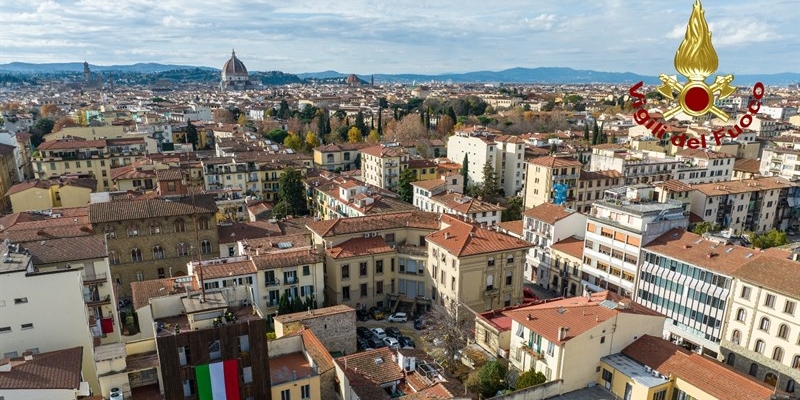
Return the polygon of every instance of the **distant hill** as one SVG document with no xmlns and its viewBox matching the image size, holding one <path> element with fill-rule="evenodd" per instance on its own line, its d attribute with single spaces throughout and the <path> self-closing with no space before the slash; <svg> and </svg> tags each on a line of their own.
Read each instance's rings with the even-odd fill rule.
<svg viewBox="0 0 800 400">
<path fill-rule="evenodd" d="M 79 73 L 83 72 L 83 62 L 61 63 L 48 63 L 40 64 L 16 62 L 6 64 L 0 64 L 0 73 L 17 73 L 38 74 L 61 73 L 66 72 Z M 102 66 L 89 64 L 91 72 L 110 72 L 153 73 L 173 70 L 190 69 L 198 69 L 212 71 L 217 69 L 206 67 L 152 63 L 139 63 L 130 65 L 118 65 Z"/>
</svg>

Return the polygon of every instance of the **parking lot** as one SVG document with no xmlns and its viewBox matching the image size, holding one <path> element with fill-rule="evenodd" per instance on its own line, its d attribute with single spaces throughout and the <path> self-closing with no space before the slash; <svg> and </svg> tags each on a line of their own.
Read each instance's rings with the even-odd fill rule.
<svg viewBox="0 0 800 400">
<path fill-rule="evenodd" d="M 398 329 L 402 336 L 406 336 L 412 339 L 418 349 L 426 350 L 424 344 L 425 346 L 424 340 L 421 335 L 422 331 L 415 330 L 413 326 L 413 320 L 409 320 L 406 322 L 388 322 L 386 318 L 379 320 L 370 319 L 366 321 L 356 321 L 357 327 L 364 327 L 368 329 L 375 328 L 381 328 L 385 329 L 390 327 L 394 327 Z"/>
</svg>

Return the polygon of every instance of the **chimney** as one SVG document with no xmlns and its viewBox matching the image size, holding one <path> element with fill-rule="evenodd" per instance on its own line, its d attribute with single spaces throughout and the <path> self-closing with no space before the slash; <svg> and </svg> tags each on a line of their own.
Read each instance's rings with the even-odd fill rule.
<svg viewBox="0 0 800 400">
<path fill-rule="evenodd" d="M 449 239 L 449 232 L 445 232 L 444 234 L 444 238 L 447 239 Z"/>
<path fill-rule="evenodd" d="M 599 316 L 596 316 L 596 323 L 597 323 L 601 322 L 599 320 Z"/>
<path fill-rule="evenodd" d="M 565 337 L 565 327 L 558 327 L 557 338 L 557 339 L 560 343 Z"/>
<path fill-rule="evenodd" d="M 32 361 L 33 359 L 33 352 L 31 351 L 25 351 L 23 354 L 24 360 L 27 361 Z"/>
</svg>

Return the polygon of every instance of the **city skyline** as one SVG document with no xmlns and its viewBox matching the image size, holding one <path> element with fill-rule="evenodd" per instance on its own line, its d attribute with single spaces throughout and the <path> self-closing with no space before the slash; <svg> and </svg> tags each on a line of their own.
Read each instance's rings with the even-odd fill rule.
<svg viewBox="0 0 800 400">
<path fill-rule="evenodd" d="M 561 67 L 654 75 L 673 72 L 673 57 L 685 31 L 693 0 L 670 4 L 665 10 L 663 3 L 646 0 L 630 4 L 617 0 L 608 0 L 586 4 L 577 0 L 532 6 L 522 1 L 505 2 L 500 10 L 485 2 L 391 3 L 352 1 L 331 5 L 302 1 L 286 4 L 264 1 L 196 1 L 191 9 L 174 0 L 158 1 L 140 0 L 118 4 L 95 0 L 4 3 L 0 16 L 0 64 L 17 61 L 36 63 L 89 61 L 93 65 L 131 64 L 145 62 L 221 67 L 233 49 L 251 71 L 279 70 L 293 74 L 331 70 L 347 73 L 406 73 L 435 74 L 487 70 L 496 71 L 516 67 Z M 703 5 L 719 60 L 719 70 L 739 74 L 764 74 L 800 71 L 800 7 L 795 1 L 775 1 L 768 7 L 749 1 L 706 0 Z"/>
</svg>

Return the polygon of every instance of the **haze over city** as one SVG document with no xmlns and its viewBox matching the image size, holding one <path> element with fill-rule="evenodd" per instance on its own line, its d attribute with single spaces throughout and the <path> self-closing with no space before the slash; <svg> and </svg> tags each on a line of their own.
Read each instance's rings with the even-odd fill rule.
<svg viewBox="0 0 800 400">
<path fill-rule="evenodd" d="M 119 3 L 96 0 L 60 1 L 3 2 L 0 12 L 0 64 L 16 61 L 38 63 L 85 61 L 100 65 L 152 62 L 220 67 L 234 49 L 251 71 L 274 70 L 296 73 L 330 70 L 352 73 L 439 73 L 529 67 L 554 66 L 655 75 L 672 70 L 673 55 L 684 34 L 693 1 L 669 2 L 647 1 L 625 2 L 619 0 L 542 2 L 507 1 L 500 4 L 485 1 L 387 2 L 358 0 L 344 2 L 199 0 L 191 3 L 173 0 L 138 0 Z M 759 74 L 800 71 L 800 5 L 792 0 L 770 2 L 768 8 L 762 2 L 706 0 L 703 4 L 722 73 Z"/>
</svg>

